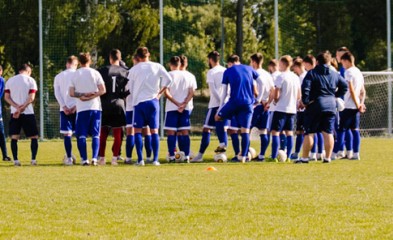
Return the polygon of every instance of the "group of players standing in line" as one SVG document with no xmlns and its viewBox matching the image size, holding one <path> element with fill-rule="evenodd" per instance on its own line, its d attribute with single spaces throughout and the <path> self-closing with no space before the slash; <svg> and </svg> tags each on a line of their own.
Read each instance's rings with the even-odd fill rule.
<svg viewBox="0 0 393 240">
<path fill-rule="evenodd" d="M 111 165 L 117 165 L 120 157 L 124 125 L 126 130 L 126 158 L 124 162 L 131 165 L 134 146 L 137 154 L 137 165 L 143 166 L 147 163 L 159 166 L 159 100 L 162 94 L 166 95 L 165 118 L 165 129 L 167 134 L 168 154 L 168 162 L 175 162 L 176 145 L 184 154 L 184 162 L 203 162 L 203 156 L 210 142 L 211 130 L 215 130 L 220 143 L 215 152 L 225 153 L 228 143 L 228 135 L 230 135 L 235 154 L 231 161 L 245 162 L 252 160 L 247 158 L 250 142 L 250 129 L 255 127 L 259 130 L 261 142 L 260 154 L 253 160 L 265 161 L 265 152 L 270 142 L 272 143 L 272 153 L 266 161 L 277 161 L 278 150 L 282 148 L 295 163 L 307 163 L 311 160 L 319 158 L 327 163 L 334 159 L 345 157 L 344 144 L 347 149 L 346 158 L 359 160 L 360 136 L 359 129 L 360 113 L 365 111 L 365 98 L 364 79 L 359 69 L 355 67 L 353 55 L 345 48 L 337 49 L 336 58 L 343 66 L 341 74 L 337 72 L 338 65 L 334 66 L 334 59 L 328 51 L 320 53 L 316 58 L 310 55 L 294 59 L 287 55 L 269 62 L 269 72 L 262 69 L 263 57 L 259 52 L 250 56 L 250 66 L 241 64 L 238 55 L 231 55 L 227 60 L 228 69 L 220 65 L 220 55 L 216 50 L 208 54 L 208 61 L 210 69 L 207 74 L 210 98 L 199 151 L 197 155 L 190 159 L 190 118 L 193 108 L 193 96 L 197 87 L 195 76 L 187 71 L 187 58 L 183 56 L 173 56 L 169 62 L 169 72 L 160 64 L 150 61 L 150 54 L 146 46 L 137 49 L 133 59 L 135 65 L 129 70 L 122 62 L 120 50 L 114 49 L 109 54 L 110 65 L 97 70 L 90 68 L 91 60 L 89 53 L 81 53 L 79 59 L 73 55 L 67 59 L 66 69 L 55 77 L 54 85 L 55 95 L 60 107 L 60 131 L 64 136 L 64 143 L 66 154 L 64 165 L 74 165 L 71 136 L 75 132 L 82 165 L 106 165 L 105 150 L 107 137 L 111 129 L 114 137 Z M 5 85 L 5 99 L 11 106 L 10 134 L 11 138 L 11 147 L 15 165 L 19 166 L 17 142 L 22 127 L 26 136 L 31 138 L 32 165 L 36 165 L 38 131 L 32 106 L 37 88 L 35 80 L 30 77 L 31 67 L 25 63 L 19 70 L 19 74 L 9 79 Z M 87 154 L 86 140 L 87 136 L 92 136 L 92 156 L 90 164 Z M 296 150 L 292 153 L 294 138 L 295 118 L 296 120 Z M 143 144 L 146 149 L 146 158 L 143 157 Z M 300 159 L 300 150 L 303 144 L 303 153 Z M 315 155 L 317 145 L 319 156 Z"/>
</svg>

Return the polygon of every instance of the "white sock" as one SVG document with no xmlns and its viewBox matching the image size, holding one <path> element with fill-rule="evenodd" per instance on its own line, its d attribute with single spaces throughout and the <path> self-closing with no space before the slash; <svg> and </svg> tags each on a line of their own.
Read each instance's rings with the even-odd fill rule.
<svg viewBox="0 0 393 240">
<path fill-rule="evenodd" d="M 227 146 L 226 145 L 225 143 L 221 143 L 220 142 L 219 147 L 223 148 Z"/>
</svg>

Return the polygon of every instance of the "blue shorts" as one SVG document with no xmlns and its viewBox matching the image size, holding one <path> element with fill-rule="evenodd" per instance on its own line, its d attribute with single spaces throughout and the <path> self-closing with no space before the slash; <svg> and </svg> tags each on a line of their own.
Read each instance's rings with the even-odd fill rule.
<svg viewBox="0 0 393 240">
<path fill-rule="evenodd" d="M 145 126 L 149 126 L 151 130 L 152 129 L 158 129 L 159 127 L 159 115 L 160 109 L 159 104 L 159 100 L 155 98 L 155 99 L 142 102 L 135 106 L 134 109 L 133 124 L 134 128 L 142 128 Z"/>
<path fill-rule="evenodd" d="M 239 125 L 237 120 L 236 117 L 232 117 L 231 119 L 225 122 L 225 125 L 229 126 L 228 127 L 228 129 L 237 131 L 239 130 L 241 126 Z"/>
<path fill-rule="evenodd" d="M 259 129 L 268 129 L 269 127 L 269 125 L 270 111 L 265 111 L 263 105 L 258 105 L 258 106 L 254 108 L 254 112 L 252 117 L 252 121 L 251 128 L 255 127 Z"/>
<path fill-rule="evenodd" d="M 280 132 L 284 130 L 287 131 L 293 131 L 294 127 L 294 124 L 295 114 L 280 112 L 275 111 L 273 114 L 272 118 L 271 129 L 272 130 Z"/>
<path fill-rule="evenodd" d="M 325 132 L 331 134 L 333 133 L 335 124 L 336 114 L 332 112 L 316 112 L 308 111 L 306 110 L 304 117 L 304 128 L 305 134 L 311 134 L 321 132 Z"/>
<path fill-rule="evenodd" d="M 76 124 L 75 133 L 77 137 L 81 137 L 82 136 L 86 137 L 89 135 L 93 137 L 98 137 L 100 136 L 101 116 L 101 111 L 95 110 L 88 110 L 86 111 L 82 111 L 77 113 L 76 118 Z"/>
<path fill-rule="evenodd" d="M 126 111 L 126 127 L 131 128 L 133 127 L 133 111 Z"/>
<path fill-rule="evenodd" d="M 296 117 L 296 131 L 304 131 L 304 124 L 305 112 L 303 111 L 301 112 L 297 112 Z"/>
<path fill-rule="evenodd" d="M 341 131 L 351 129 L 359 129 L 360 125 L 360 112 L 356 109 L 344 109 L 340 114 L 339 128 Z"/>
<path fill-rule="evenodd" d="M 189 130 L 191 129 L 190 116 L 190 112 L 187 110 L 185 110 L 181 113 L 177 111 L 170 111 L 166 112 L 165 121 L 165 125 L 164 129 L 167 130 L 171 130 L 175 131 L 180 130 Z"/>
<path fill-rule="evenodd" d="M 68 115 L 67 115 L 62 111 L 60 111 L 60 133 L 65 134 L 72 134 L 75 130 L 76 113 Z"/>
<path fill-rule="evenodd" d="M 9 124 L 9 134 L 10 136 L 15 135 L 19 135 L 22 129 L 22 127 L 26 137 L 31 137 L 38 136 L 38 131 L 36 119 L 34 114 L 20 114 L 19 118 L 16 119 L 11 116 L 11 118 Z"/>
<path fill-rule="evenodd" d="M 218 108 L 219 107 L 215 107 L 213 108 L 209 108 L 207 112 L 203 128 L 215 129 L 216 125 L 215 116 L 217 112 Z"/>
<path fill-rule="evenodd" d="M 222 107 L 218 114 L 221 118 L 230 120 L 233 116 L 236 120 L 238 125 L 239 126 L 243 128 L 249 128 L 250 130 L 253 111 L 253 105 L 251 104 L 237 104 L 230 101 L 229 101 Z"/>
</svg>

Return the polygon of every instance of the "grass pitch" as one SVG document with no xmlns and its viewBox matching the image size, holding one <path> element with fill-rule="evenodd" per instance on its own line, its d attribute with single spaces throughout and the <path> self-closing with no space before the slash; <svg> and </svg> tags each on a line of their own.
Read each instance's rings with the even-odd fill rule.
<svg viewBox="0 0 393 240">
<path fill-rule="evenodd" d="M 38 167 L 29 166 L 29 142 L 20 141 L 19 148 L 22 167 L 16 167 L 4 162 L 0 162 L 0 239 L 212 239 L 393 239 L 393 143 L 392 139 L 368 139 L 362 140 L 362 161 L 337 160 L 330 164 L 314 163 L 303 165 L 276 163 L 219 164 L 210 162 L 201 164 L 163 164 L 159 167 L 147 166 L 143 167 L 125 166 L 84 167 L 80 166 L 65 167 L 60 164 L 64 154 L 62 141 L 41 142 L 38 155 Z M 198 150 L 199 140 L 195 138 L 192 142 L 194 153 Z M 167 143 L 162 142 L 161 155 L 164 159 Z M 214 166 L 219 170 L 215 172 L 205 171 L 208 166 Z M 212 152 L 216 144 L 213 140 L 208 151 Z M 258 142 L 252 142 L 252 146 L 258 149 Z M 110 160 L 109 143 L 107 155 Z M 212 159 L 212 153 L 206 157 Z"/>
</svg>

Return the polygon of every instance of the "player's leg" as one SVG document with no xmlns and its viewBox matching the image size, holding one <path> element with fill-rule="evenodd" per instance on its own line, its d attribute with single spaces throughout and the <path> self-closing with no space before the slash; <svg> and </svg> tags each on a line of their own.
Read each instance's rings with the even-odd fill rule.
<svg viewBox="0 0 393 240">
<path fill-rule="evenodd" d="M 315 161 L 317 160 L 317 156 L 318 142 L 318 137 L 316 132 L 314 135 L 313 143 L 310 154 L 310 160 Z"/>
<path fill-rule="evenodd" d="M 177 122 L 178 116 L 177 111 L 168 111 L 170 112 L 166 112 L 164 129 L 166 130 L 167 138 L 167 143 L 169 158 L 169 162 L 174 164 L 175 160 L 175 154 L 176 142 Z"/>
<path fill-rule="evenodd" d="M 2 153 L 3 157 L 3 161 L 11 161 L 11 158 L 9 157 L 7 152 L 6 141 L 4 129 L 4 123 L 2 117 L 0 120 L 0 146 Z"/>
<path fill-rule="evenodd" d="M 60 133 L 62 133 L 64 137 L 64 147 L 66 152 L 67 160 L 63 163 L 66 165 L 73 165 L 72 152 L 72 136 L 73 132 L 75 129 L 75 114 L 66 115 L 65 113 L 61 111 L 60 114 Z"/>
<path fill-rule="evenodd" d="M 106 145 L 107 138 L 109 134 L 111 127 L 109 126 L 101 126 L 100 132 L 100 136 L 99 141 L 100 139 L 99 150 L 99 165 L 105 165 L 106 163 L 105 157 Z"/>
<path fill-rule="evenodd" d="M 145 122 L 145 111 L 147 106 L 146 102 L 143 102 L 138 104 L 138 105 L 134 107 L 133 122 L 134 129 L 135 145 L 138 161 L 137 160 L 137 165 L 144 166 L 143 153 L 142 154 L 143 147 L 142 128 L 146 125 Z"/>
<path fill-rule="evenodd" d="M 121 144 L 122 138 L 122 127 L 113 127 L 112 130 L 113 137 L 114 139 L 112 149 L 113 155 L 111 163 L 113 165 L 118 165 L 118 162 L 117 162 L 120 155 Z"/>
<path fill-rule="evenodd" d="M 183 112 L 179 114 L 178 130 L 181 132 L 181 140 L 183 147 L 182 151 L 184 152 L 185 156 L 185 162 L 189 163 L 190 161 L 190 148 L 191 143 L 190 139 L 189 132 L 191 128 L 191 124 L 190 119 L 191 112 L 187 110 L 184 110 Z"/>
<path fill-rule="evenodd" d="M 217 113 L 215 117 L 216 123 L 216 131 L 219 141 L 219 145 L 215 151 L 216 153 L 225 152 L 226 152 L 226 148 L 228 143 L 226 130 L 227 120 L 232 118 L 235 108 L 232 103 L 228 102 L 217 112 Z"/>
<path fill-rule="evenodd" d="M 192 159 L 191 162 L 203 162 L 203 156 L 206 150 L 210 143 L 211 131 L 211 129 L 215 129 L 215 122 L 214 117 L 216 113 L 218 108 L 209 108 L 207 112 L 205 121 L 202 134 L 202 137 L 199 150 L 197 156 Z"/>
<path fill-rule="evenodd" d="M 353 156 L 353 135 L 350 126 L 348 126 L 348 128 L 345 133 L 345 139 L 346 157 L 347 159 L 351 159 Z M 349 121 L 352 122 L 353 120 L 353 116 L 352 113 Z"/>
<path fill-rule="evenodd" d="M 285 117 L 285 124 L 283 129 L 285 130 L 286 138 L 286 148 L 287 158 L 289 159 L 291 155 L 293 146 L 293 133 L 295 117 L 295 114 L 289 114 L 287 113 Z"/>
<path fill-rule="evenodd" d="M 320 118 L 319 120 L 319 113 L 314 112 L 310 110 L 306 110 L 304 114 L 303 124 L 304 134 L 303 148 L 302 153 L 302 157 L 299 159 L 294 161 L 294 163 L 308 163 L 310 159 L 310 152 L 314 143 L 314 136 L 317 131 L 318 131 Z"/>
<path fill-rule="evenodd" d="M 146 161 L 149 162 L 151 161 L 152 149 L 152 139 L 150 130 L 149 126 L 145 126 L 142 130 L 142 134 L 144 137 L 144 146 L 146 154 Z"/>
<path fill-rule="evenodd" d="M 153 154 L 153 159 L 152 164 L 156 166 L 160 165 L 158 158 L 159 151 L 160 145 L 160 138 L 158 133 L 159 123 L 159 114 L 160 110 L 159 101 L 158 99 L 154 99 L 150 101 L 149 102 L 149 109 L 148 107 L 149 113 L 150 114 L 146 116 L 149 116 L 147 124 L 150 128 L 151 136 L 152 140 L 151 142 Z"/>
<path fill-rule="evenodd" d="M 92 163 L 94 166 L 98 165 L 98 160 L 97 162 L 99 151 L 100 138 L 101 118 L 101 111 L 99 111 L 93 110 L 95 111 L 90 111 L 90 116 L 89 133 L 92 137 Z"/>
<path fill-rule="evenodd" d="M 259 160 L 262 161 L 265 159 L 265 154 L 270 142 L 270 132 L 272 116 L 272 112 L 268 111 L 265 111 L 263 114 L 260 132 L 261 144 L 261 151 L 258 157 Z"/>
<path fill-rule="evenodd" d="M 31 165 L 37 165 L 36 157 L 38 150 L 38 131 L 36 119 L 34 114 L 28 114 L 26 115 L 21 113 L 20 118 L 23 130 L 26 136 L 26 137 L 31 139 L 30 147 L 31 153 Z"/>
<path fill-rule="evenodd" d="M 298 160 L 299 158 L 299 154 L 303 143 L 304 137 L 304 112 L 297 112 L 296 119 L 296 137 L 295 150 L 291 157 L 292 160 Z"/>
<path fill-rule="evenodd" d="M 279 136 L 280 140 L 280 145 L 279 149 L 282 150 L 284 150 L 285 151 L 287 147 L 287 143 L 286 140 L 287 140 L 285 132 L 281 132 Z"/>
<path fill-rule="evenodd" d="M 230 160 L 232 161 L 239 161 L 238 157 L 240 154 L 240 144 L 239 135 L 240 127 L 237 120 L 236 121 L 236 117 L 232 117 L 230 121 L 229 122 L 228 130 L 227 131 L 229 136 L 231 137 L 232 145 L 234 152 L 235 156 Z"/>
<path fill-rule="evenodd" d="M 277 162 L 277 158 L 278 152 L 280 145 L 280 134 L 284 126 L 285 122 L 284 113 L 275 111 L 273 114 L 272 122 L 271 127 L 272 142 L 271 151 L 271 158 L 268 160 L 271 161 Z"/>
<path fill-rule="evenodd" d="M 18 158 L 18 141 L 20 137 L 21 126 L 20 115 L 18 118 L 14 118 L 13 114 L 12 113 L 9 123 L 9 135 L 11 136 L 11 140 L 10 144 L 14 162 L 15 167 L 16 166 L 21 166 L 21 164 Z"/>
<path fill-rule="evenodd" d="M 317 146 L 318 144 L 317 157 L 317 161 L 318 159 L 323 160 L 324 144 L 324 137 L 322 133 L 323 132 L 319 132 L 316 134 L 318 139 L 318 143 Z"/>
<path fill-rule="evenodd" d="M 89 163 L 87 156 L 87 149 L 86 140 L 88 133 L 90 119 L 90 115 L 89 111 L 83 111 L 77 113 L 75 131 L 75 133 L 77 137 L 77 145 L 80 155 L 82 162 L 81 160 L 82 165 L 86 166 L 90 164 Z"/>
<path fill-rule="evenodd" d="M 241 128 L 241 138 L 242 136 L 241 145 L 241 154 L 242 160 L 241 158 L 242 163 L 245 163 L 247 158 L 248 153 L 250 144 L 250 131 L 251 123 L 253 112 L 253 106 L 251 105 L 249 106 L 245 106 L 238 112 L 236 116 L 236 120 Z"/>
<path fill-rule="evenodd" d="M 132 164 L 132 153 L 135 143 L 134 133 L 133 122 L 133 111 L 127 111 L 126 114 L 126 157 L 125 164 Z"/>
<path fill-rule="evenodd" d="M 360 160 L 360 149 L 361 137 L 359 129 L 360 125 L 360 112 L 356 110 L 356 113 L 354 110 L 353 116 L 351 130 L 353 137 L 353 156 L 350 158 L 348 159 L 353 160 Z"/>
<path fill-rule="evenodd" d="M 333 113 L 323 113 L 323 115 L 321 118 L 321 125 L 320 129 L 322 132 L 324 138 L 325 156 L 323 156 L 323 163 L 330 163 L 331 159 L 331 157 L 334 145 L 334 139 L 333 135 L 336 115 Z"/>
</svg>

